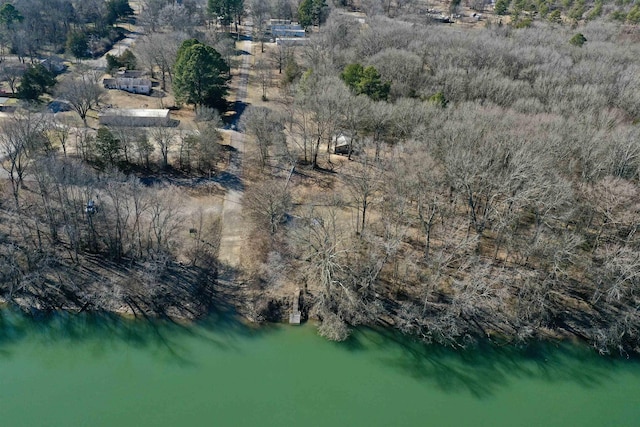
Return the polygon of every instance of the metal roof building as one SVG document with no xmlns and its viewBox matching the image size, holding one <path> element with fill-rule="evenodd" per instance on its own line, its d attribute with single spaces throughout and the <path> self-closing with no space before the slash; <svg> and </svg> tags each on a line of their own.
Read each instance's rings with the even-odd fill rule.
<svg viewBox="0 0 640 427">
<path fill-rule="evenodd" d="M 170 110 L 166 109 L 108 109 L 99 113 L 99 124 L 107 126 L 140 127 L 152 127 L 173 126 L 174 122 L 170 117 Z"/>
</svg>

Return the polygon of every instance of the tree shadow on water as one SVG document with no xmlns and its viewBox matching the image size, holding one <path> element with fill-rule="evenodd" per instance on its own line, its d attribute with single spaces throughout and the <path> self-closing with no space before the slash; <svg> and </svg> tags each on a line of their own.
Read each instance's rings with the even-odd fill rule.
<svg viewBox="0 0 640 427">
<path fill-rule="evenodd" d="M 16 309 L 8 308 L 0 309 L 0 359 L 14 357 L 16 347 L 25 341 L 33 341 L 39 344 L 66 345 L 88 345 L 97 349 L 92 354 L 98 358 L 105 357 L 109 352 L 121 350 L 128 347 L 144 351 L 158 361 L 185 367 L 195 366 L 198 362 L 193 347 L 204 342 L 212 347 L 212 351 L 242 351 L 237 341 L 241 339 L 257 338 L 270 329 L 256 329 L 246 325 L 232 309 L 222 306 L 217 309 L 212 309 L 210 315 L 198 321 L 189 323 L 179 323 L 170 319 L 142 318 L 128 318 L 111 313 L 97 312 L 76 314 L 67 312 L 37 313 L 26 314 Z"/>
<path fill-rule="evenodd" d="M 348 351 L 367 351 L 373 349 L 381 351 L 380 362 L 401 371 L 424 383 L 434 385 L 444 392 L 455 393 L 466 392 L 479 399 L 489 398 L 515 381 L 525 379 L 555 383 L 573 382 L 583 387 L 597 387 L 608 382 L 617 369 L 632 367 L 637 368 L 639 360 L 621 360 L 597 355 L 594 351 L 583 345 L 566 343 L 532 342 L 518 347 L 512 343 L 500 344 L 486 340 L 478 342 L 465 348 L 456 348 L 424 343 L 391 330 L 375 330 L 365 329 L 355 333 L 346 344 Z"/>
</svg>

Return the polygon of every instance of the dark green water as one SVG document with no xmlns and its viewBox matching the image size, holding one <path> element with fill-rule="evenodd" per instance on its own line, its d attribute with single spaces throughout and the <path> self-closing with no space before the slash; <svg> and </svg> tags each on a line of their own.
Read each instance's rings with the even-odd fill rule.
<svg viewBox="0 0 640 427">
<path fill-rule="evenodd" d="M 63 317 L 35 322 L 0 311 L 0 426 L 409 426 L 640 426 L 640 363 L 608 360 L 596 356 L 586 348 L 537 346 L 521 352 L 505 347 L 489 347 L 467 352 L 454 352 L 438 347 L 425 347 L 393 335 L 361 330 L 348 344 L 332 344 L 315 335 L 313 327 L 282 327 L 251 330 L 227 319 L 189 328 L 131 322 L 120 319 L 88 317 Z"/>
</svg>

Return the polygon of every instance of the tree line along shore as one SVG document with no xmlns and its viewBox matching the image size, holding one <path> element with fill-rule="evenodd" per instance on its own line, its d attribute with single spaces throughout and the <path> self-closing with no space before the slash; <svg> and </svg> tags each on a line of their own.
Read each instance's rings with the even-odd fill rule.
<svg viewBox="0 0 640 427">
<path fill-rule="evenodd" d="M 303 317 L 318 319 L 319 333 L 331 339 L 346 339 L 353 326 L 380 324 L 394 327 L 427 341 L 462 347 L 488 336 L 521 343 L 540 338 L 577 337 L 600 352 L 627 355 L 638 352 L 640 257 L 639 117 L 640 109 L 638 29 L 633 4 L 593 2 L 536 3 L 452 4 L 443 13 L 460 16 L 450 24 L 434 18 L 434 5 L 419 1 L 327 4 L 321 1 L 186 2 L 144 2 L 119 13 L 107 29 L 136 25 L 141 34 L 118 66 L 147 70 L 163 105 L 171 105 L 180 122 L 176 127 L 101 126 L 93 115 L 112 95 L 100 86 L 101 71 L 87 66 L 92 59 L 76 59 L 69 44 L 70 69 L 39 86 L 37 68 L 8 55 L 0 66 L 23 70 L 19 78 L 2 77 L 6 88 L 24 94 L 29 83 L 43 90 L 1 123 L 5 198 L 0 205 L 0 297 L 28 308 L 127 311 L 146 316 L 200 317 L 213 310 L 236 310 L 257 322 L 286 318 L 294 289 L 301 288 Z M 242 190 L 242 250 L 235 268 L 220 262 L 221 238 L 225 224 L 219 201 L 229 189 Z M 306 32 L 303 43 L 271 42 L 268 21 L 275 18 L 301 23 Z M 234 105 L 240 57 L 251 54 L 247 105 Z M 42 114 L 38 104 L 60 98 L 72 105 L 68 114 Z M 19 18 L 3 19 L 5 34 L 21 31 L 30 14 L 15 4 Z M 225 122 L 245 133 L 245 152 L 234 152 Z M 252 52 L 236 52 L 234 43 L 244 31 L 253 35 Z M 87 19 L 69 26 L 77 31 L 98 26 Z M 230 165 L 241 157 L 242 176 L 231 175 Z M 191 74 L 198 60 L 207 65 L 202 75 Z"/>
</svg>

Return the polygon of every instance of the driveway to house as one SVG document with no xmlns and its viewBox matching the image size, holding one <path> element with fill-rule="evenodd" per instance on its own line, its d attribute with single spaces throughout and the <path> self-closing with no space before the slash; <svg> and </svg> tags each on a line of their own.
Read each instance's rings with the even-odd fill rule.
<svg viewBox="0 0 640 427">
<path fill-rule="evenodd" d="M 232 281 L 233 273 L 240 266 L 241 258 L 242 243 L 246 234 L 246 228 L 243 220 L 242 207 L 243 188 L 242 183 L 242 156 L 244 152 L 244 134 L 238 130 L 238 122 L 246 100 L 249 71 L 252 46 L 251 40 L 243 40 L 237 44 L 237 50 L 244 51 L 238 77 L 238 87 L 236 95 L 236 115 L 232 124 L 231 139 L 230 145 L 233 149 L 227 171 L 240 184 L 229 188 L 224 200 L 222 210 L 222 230 L 219 259 L 226 269 L 225 279 Z"/>
</svg>

